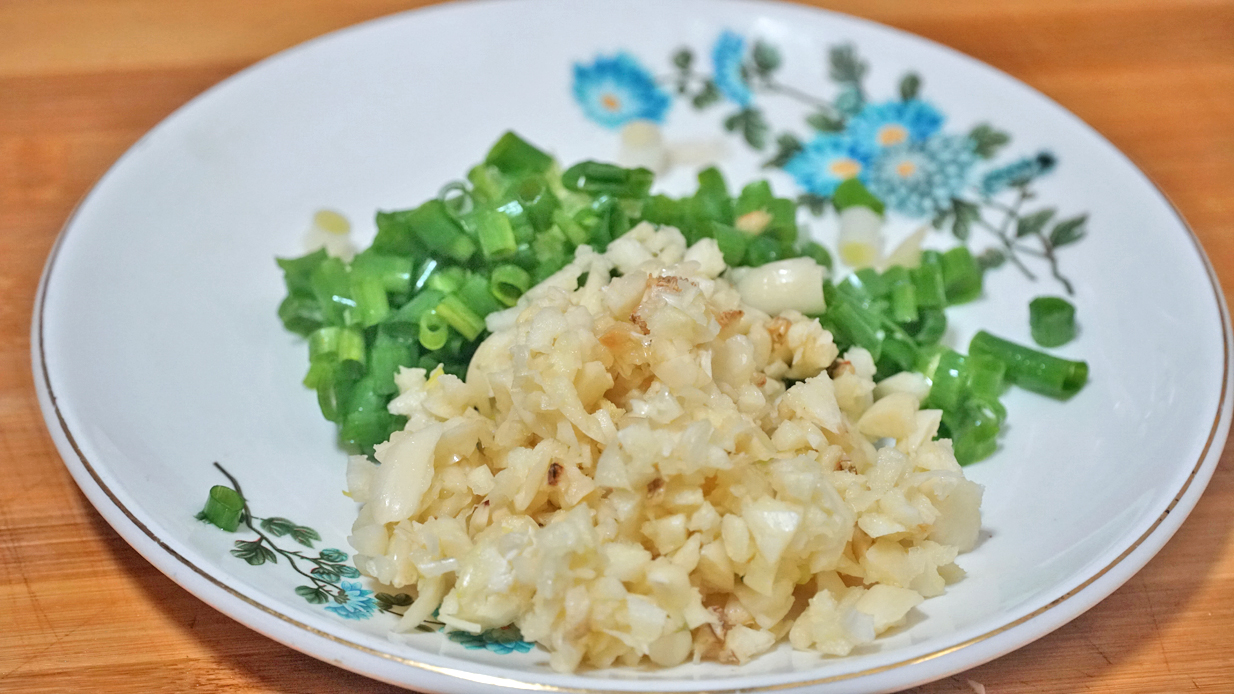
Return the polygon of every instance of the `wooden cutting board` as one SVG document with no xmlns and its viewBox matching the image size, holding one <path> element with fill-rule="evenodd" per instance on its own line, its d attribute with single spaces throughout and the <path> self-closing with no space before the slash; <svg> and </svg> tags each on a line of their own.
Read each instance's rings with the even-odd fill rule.
<svg viewBox="0 0 1234 694">
<path fill-rule="evenodd" d="M 0 289 L 6 297 L 0 315 L 0 692 L 318 692 L 394 690 L 283 647 L 224 617 L 159 574 L 111 530 L 76 489 L 44 429 L 30 376 L 29 322 L 39 271 L 57 232 L 76 201 L 122 152 L 167 114 L 220 79 L 276 51 L 337 28 L 423 3 L 391 0 L 8 0 L 0 3 Z M 1043 0 L 912 2 L 846 0 L 824 5 L 924 35 L 986 61 L 1046 93 L 1101 131 L 1154 178 L 1190 221 L 1227 287 L 1234 287 L 1234 2 L 1227 0 Z M 994 662 L 915 691 L 1017 693 L 1040 692 L 1234 692 L 1234 476 L 1228 447 L 1209 489 L 1179 533 L 1148 566 L 1106 601 L 1052 635 Z"/>
</svg>

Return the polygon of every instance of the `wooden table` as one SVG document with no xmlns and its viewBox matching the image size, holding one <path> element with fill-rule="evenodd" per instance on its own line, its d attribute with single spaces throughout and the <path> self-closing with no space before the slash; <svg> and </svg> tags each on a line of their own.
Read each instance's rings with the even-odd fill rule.
<svg viewBox="0 0 1234 694">
<path fill-rule="evenodd" d="M 127 546 L 88 504 L 63 467 L 42 422 L 31 381 L 28 340 L 32 302 L 44 258 L 72 206 L 119 155 L 160 119 L 204 89 L 262 57 L 333 29 L 423 3 L 392 0 L 5 0 L 0 3 L 0 288 L 7 298 L 0 311 L 0 691 L 45 692 L 285 692 L 394 691 L 284 647 L 230 620 L 172 583 Z M 943 42 L 1000 68 L 1051 96 L 1102 132 L 1146 171 L 1178 205 L 1200 237 L 1226 287 L 1234 287 L 1234 0 L 1119 0 L 1106 2 L 953 0 L 943 3 L 844 0 L 831 5 Z M 985 666 L 917 690 L 923 692 L 972 692 L 971 679 L 992 692 L 1234 692 L 1234 474 L 1227 445 L 1226 458 L 1192 516 L 1158 557 L 1108 600 L 1050 636 Z"/>
</svg>

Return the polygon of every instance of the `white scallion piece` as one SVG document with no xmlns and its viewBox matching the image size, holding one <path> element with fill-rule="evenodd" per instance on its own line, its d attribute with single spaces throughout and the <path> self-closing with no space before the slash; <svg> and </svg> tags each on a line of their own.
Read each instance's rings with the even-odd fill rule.
<svg viewBox="0 0 1234 694">
<path fill-rule="evenodd" d="M 847 265 L 855 269 L 877 266 L 881 262 L 883 250 L 882 218 L 879 214 L 864 206 L 853 206 L 845 209 L 839 213 L 840 228 L 837 246 L 841 260 Z"/>
<path fill-rule="evenodd" d="M 322 209 L 314 213 L 310 227 L 305 236 L 304 243 L 306 251 L 311 252 L 323 247 L 329 255 L 349 262 L 356 255 L 357 250 L 350 236 L 351 226 L 347 218 L 337 211 Z"/>
</svg>

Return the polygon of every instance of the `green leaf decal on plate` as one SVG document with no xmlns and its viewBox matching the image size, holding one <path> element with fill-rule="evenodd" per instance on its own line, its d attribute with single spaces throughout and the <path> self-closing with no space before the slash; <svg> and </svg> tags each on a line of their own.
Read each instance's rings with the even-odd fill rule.
<svg viewBox="0 0 1234 694">
<path fill-rule="evenodd" d="M 821 132 L 840 132 L 844 130 L 845 126 L 844 121 L 833 117 L 827 113 L 817 112 L 806 117 L 806 123 L 811 127 Z"/>
<path fill-rule="evenodd" d="M 689 48 L 683 47 L 674 53 L 672 59 L 673 64 L 681 71 L 688 71 L 693 63 L 693 53 Z"/>
<path fill-rule="evenodd" d="M 721 97 L 719 90 L 713 81 L 708 78 L 702 88 L 692 99 L 692 103 L 696 109 L 700 109 L 705 108 L 719 101 Z"/>
<path fill-rule="evenodd" d="M 412 604 L 413 600 L 408 594 L 404 593 L 392 594 L 380 592 L 373 597 L 384 609 L 394 606 L 408 606 Z"/>
<path fill-rule="evenodd" d="M 310 573 L 312 576 L 331 584 L 338 583 L 340 579 L 340 574 L 331 567 L 323 566 L 319 566 L 312 569 Z"/>
<path fill-rule="evenodd" d="M 314 529 L 304 526 L 295 526 L 290 532 L 292 539 L 304 546 L 312 548 L 314 541 L 320 541 L 321 537 Z"/>
<path fill-rule="evenodd" d="M 955 198 L 953 202 L 954 219 L 952 227 L 952 232 L 955 237 L 962 241 L 966 241 L 969 237 L 972 224 L 981 218 L 980 209 L 975 205 L 969 202 Z"/>
<path fill-rule="evenodd" d="M 325 591 L 314 587 L 301 585 L 295 588 L 295 592 L 311 604 L 326 604 L 329 600 L 329 596 Z"/>
<path fill-rule="evenodd" d="M 1038 234 L 1043 230 L 1045 226 L 1055 214 L 1054 208 L 1047 208 L 1026 216 L 1020 217 L 1016 226 L 1016 237 L 1018 238 Z"/>
<path fill-rule="evenodd" d="M 264 518 L 260 522 L 260 527 L 264 530 L 277 537 L 281 537 L 293 531 L 296 526 L 293 522 L 287 519 L 279 517 Z"/>
<path fill-rule="evenodd" d="M 917 97 L 921 86 L 921 79 L 918 74 L 911 72 L 904 75 L 899 84 L 899 92 L 902 101 L 909 101 Z"/>
<path fill-rule="evenodd" d="M 777 168 L 782 167 L 786 164 L 803 149 L 801 142 L 792 134 L 785 133 L 780 135 L 776 140 L 777 148 L 776 154 L 770 159 L 763 163 L 763 168 Z"/>
<path fill-rule="evenodd" d="M 844 83 L 859 83 L 865 75 L 867 65 L 857 57 L 854 47 L 848 44 L 832 47 L 829 52 L 830 70 L 830 76 L 834 81 Z"/>
<path fill-rule="evenodd" d="M 976 259 L 978 264 L 983 270 L 996 268 L 1002 265 L 1006 260 L 1006 256 L 1000 249 L 991 247 L 982 252 Z"/>
<path fill-rule="evenodd" d="M 769 74 L 778 68 L 781 63 L 781 57 L 779 51 L 772 45 L 763 41 L 756 41 L 752 54 L 753 59 L 756 70 L 761 74 L 765 75 Z"/>
<path fill-rule="evenodd" d="M 1000 148 L 1010 142 L 1010 137 L 1007 133 L 996 130 L 988 124 L 979 124 L 969 134 L 969 138 L 973 141 L 975 154 L 986 159 L 992 158 Z"/>
<path fill-rule="evenodd" d="M 328 562 L 339 563 L 347 561 L 348 557 L 348 554 L 340 550 L 333 548 L 324 548 L 319 553 L 319 557 L 323 560 Z"/>
<path fill-rule="evenodd" d="M 1087 220 L 1087 215 L 1081 215 L 1060 222 L 1054 226 L 1048 237 L 1050 243 L 1055 249 L 1079 241 L 1085 234 L 1084 226 Z"/>
<path fill-rule="evenodd" d="M 251 565 L 256 566 L 266 563 L 267 561 L 271 563 L 277 563 L 277 556 L 272 550 L 264 546 L 261 540 L 254 541 L 235 541 L 235 547 L 230 551 L 232 555 L 244 560 Z"/>
</svg>

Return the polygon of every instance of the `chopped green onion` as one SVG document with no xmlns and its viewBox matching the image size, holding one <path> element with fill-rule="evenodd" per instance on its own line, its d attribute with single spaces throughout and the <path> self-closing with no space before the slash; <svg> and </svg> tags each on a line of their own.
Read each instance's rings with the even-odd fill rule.
<svg viewBox="0 0 1234 694">
<path fill-rule="evenodd" d="M 726 183 L 722 174 L 716 167 L 710 167 L 699 172 L 697 177 L 698 183 L 698 188 L 693 198 L 695 214 L 700 218 L 728 225 L 732 224 L 734 220 L 732 201 L 729 196 Z"/>
<path fill-rule="evenodd" d="M 983 281 L 982 270 L 965 246 L 957 246 L 942 255 L 941 266 L 948 304 L 958 304 L 974 300 L 981 295 Z"/>
<path fill-rule="evenodd" d="M 314 270 L 329 257 L 324 249 L 319 249 L 302 257 L 287 259 L 277 258 L 276 261 L 279 267 L 283 270 L 285 282 L 290 294 L 313 295 L 313 289 L 311 278 Z"/>
<path fill-rule="evenodd" d="M 433 252 L 441 254 L 460 262 L 468 260 L 476 251 L 476 243 L 464 233 L 462 228 L 450 214 L 443 202 L 433 198 L 411 211 L 407 217 L 407 223 L 413 231 L 417 240 Z"/>
<path fill-rule="evenodd" d="M 515 183 L 512 187 L 515 197 L 525 211 L 526 217 L 535 230 L 541 232 L 549 227 L 553 220 L 553 213 L 559 208 L 559 201 L 550 189 L 542 176 L 526 176 Z"/>
<path fill-rule="evenodd" d="M 424 260 L 415 272 L 415 278 L 411 290 L 414 292 L 420 292 L 425 286 L 429 279 L 437 269 L 439 265 L 437 260 L 431 257 Z"/>
<path fill-rule="evenodd" d="M 884 334 L 878 324 L 877 316 L 849 302 L 839 302 L 829 306 L 825 317 L 839 330 L 849 343 L 865 348 L 876 361 L 881 354 Z"/>
<path fill-rule="evenodd" d="M 206 503 L 199 517 L 228 532 L 233 532 L 238 528 L 244 508 L 244 499 L 237 491 L 229 487 L 221 485 L 215 485 L 210 489 Z"/>
<path fill-rule="evenodd" d="M 1029 304 L 1030 328 L 1034 341 L 1044 347 L 1058 347 L 1074 339 L 1076 331 L 1074 306 L 1063 298 L 1044 296 L 1033 299 Z"/>
<path fill-rule="evenodd" d="M 949 351 L 949 348 L 938 344 L 923 345 L 919 350 L 919 355 L 914 370 L 922 374 L 928 379 L 932 380 L 943 355 Z"/>
<path fill-rule="evenodd" d="M 324 324 L 324 317 L 321 305 L 314 297 L 289 293 L 287 297 L 281 302 L 278 311 L 278 315 L 286 329 L 302 336 L 307 336 Z"/>
<path fill-rule="evenodd" d="M 941 308 L 947 305 L 947 298 L 941 263 L 941 255 L 933 251 L 923 251 L 922 256 L 922 261 L 919 267 L 912 269 L 910 273 L 914 286 L 918 305 L 924 308 Z"/>
<path fill-rule="evenodd" d="M 448 295 L 436 307 L 436 315 L 442 319 L 451 327 L 458 331 L 466 340 L 474 340 L 485 328 L 484 318 L 470 308 L 456 295 Z M 422 317 L 422 343 L 424 342 L 423 335 L 424 322 Z M 429 349 L 437 349 L 444 345 L 444 340 L 441 345 Z"/>
<path fill-rule="evenodd" d="M 387 255 L 369 251 L 365 251 L 355 256 L 350 265 L 352 277 L 377 278 L 386 292 L 395 293 L 404 293 L 411 290 L 412 282 L 412 261 L 411 257 Z"/>
<path fill-rule="evenodd" d="M 490 291 L 490 280 L 480 275 L 470 275 L 455 294 L 466 307 L 482 319 L 490 313 L 500 310 L 502 307 Z"/>
<path fill-rule="evenodd" d="M 531 285 L 531 278 L 527 271 L 517 266 L 508 264 L 495 267 L 491 275 L 489 287 L 491 294 L 506 306 L 514 306 Z"/>
<path fill-rule="evenodd" d="M 496 208 L 496 212 L 505 216 L 510 223 L 516 244 L 524 244 L 535 238 L 536 230 L 531 221 L 527 211 L 521 202 L 516 199 L 508 199 Z"/>
<path fill-rule="evenodd" d="M 712 222 L 714 237 L 727 265 L 732 266 L 739 266 L 745 257 L 751 239 L 750 235 L 729 225 L 718 222 Z"/>
<path fill-rule="evenodd" d="M 446 184 L 439 192 L 438 199 L 442 201 L 450 212 L 456 215 L 468 214 L 476 206 L 469 188 L 462 181 L 454 181 Z"/>
<path fill-rule="evenodd" d="M 325 322 L 337 325 L 349 322 L 355 303 L 351 296 L 351 287 L 346 266 L 338 258 L 326 258 L 311 272 L 310 282 L 314 294 L 320 304 Z"/>
<path fill-rule="evenodd" d="M 611 241 L 628 231 L 632 226 L 627 215 L 616 199 L 603 196 L 597 199 L 596 208 L 597 216 L 594 224 L 591 229 L 591 235 L 590 244 L 599 252 L 603 252 Z"/>
<path fill-rule="evenodd" d="M 585 244 L 588 239 L 588 234 L 586 230 L 568 214 L 562 209 L 558 208 L 553 211 L 553 222 L 564 234 L 569 241 L 575 246 Z"/>
<path fill-rule="evenodd" d="M 854 284 L 859 283 L 871 297 L 877 298 L 886 296 L 890 291 L 890 285 L 874 268 L 862 268 L 853 273 L 851 277 Z"/>
<path fill-rule="evenodd" d="M 393 432 L 401 430 L 405 425 L 407 420 L 405 416 L 391 414 L 386 408 L 388 398 L 372 393 L 375 397 L 367 398 L 365 403 L 355 410 L 348 413 L 340 424 L 339 437 L 341 441 L 361 451 L 367 455 L 372 455 L 376 445 L 388 440 Z M 367 392 L 362 388 L 356 388 L 360 392 Z"/>
<path fill-rule="evenodd" d="M 316 389 L 319 407 L 327 421 L 340 422 L 345 414 L 346 404 L 350 398 L 356 382 L 359 380 L 362 369 L 360 362 L 354 360 L 336 361 L 321 359 L 310 363 L 310 368 L 305 380 L 305 385 Z"/>
<path fill-rule="evenodd" d="M 382 321 L 390 312 L 387 294 L 381 278 L 374 276 L 363 277 L 353 274 L 351 278 L 351 293 L 355 302 L 354 316 L 357 324 L 364 327 L 370 327 Z"/>
<path fill-rule="evenodd" d="M 387 318 L 387 323 L 402 323 L 419 325 L 421 316 L 425 313 L 431 311 L 444 297 L 446 293 L 433 289 L 425 289 L 410 300 Z"/>
<path fill-rule="evenodd" d="M 782 198 L 774 198 L 767 204 L 767 210 L 772 216 L 772 220 L 764 230 L 762 234 L 773 236 L 783 244 L 794 244 L 798 236 L 798 229 L 796 221 L 797 207 L 793 200 Z"/>
<path fill-rule="evenodd" d="M 1002 392 L 1005 385 L 1006 365 L 1003 361 L 987 354 L 978 353 L 969 355 L 967 364 L 968 368 L 968 389 L 974 394 L 996 399 Z"/>
<path fill-rule="evenodd" d="M 955 454 L 958 462 L 962 465 L 967 465 L 988 457 L 997 447 L 997 438 L 1006 415 L 1005 408 L 994 398 L 977 397 L 969 397 L 957 410 L 945 413 L 944 418 L 947 422 L 952 436 Z"/>
<path fill-rule="evenodd" d="M 420 250 L 418 241 L 415 237 L 410 220 L 413 210 L 402 210 L 390 212 L 379 211 L 376 215 L 377 234 L 370 248 L 373 252 L 401 256 L 417 256 Z"/>
<path fill-rule="evenodd" d="M 537 263 L 544 258 L 568 257 L 570 243 L 558 226 L 554 225 L 538 235 L 532 242 L 530 248 Z"/>
<path fill-rule="evenodd" d="M 491 208 L 479 207 L 470 214 L 463 218 L 464 225 L 473 229 L 479 241 L 481 251 L 486 259 L 498 258 L 512 254 L 518 249 L 514 229 L 509 218 L 503 213 Z"/>
<path fill-rule="evenodd" d="M 758 180 L 744 186 L 735 204 L 733 213 L 736 218 L 753 211 L 765 209 L 771 202 L 774 196 L 768 181 L 764 180 Z"/>
<path fill-rule="evenodd" d="M 444 294 L 452 293 L 460 287 L 466 279 L 466 271 L 459 267 L 447 267 L 440 269 L 431 275 L 426 283 L 427 288 L 442 292 Z"/>
<path fill-rule="evenodd" d="M 884 203 L 866 188 L 864 184 L 857 178 L 849 178 L 838 185 L 832 195 L 832 202 L 838 212 L 853 206 L 861 206 L 869 208 L 879 215 L 883 215 L 885 210 Z"/>
<path fill-rule="evenodd" d="M 810 241 L 803 245 L 801 249 L 802 256 L 809 257 L 815 260 L 821 266 L 826 267 L 830 271 L 833 267 L 833 260 L 831 255 L 827 248 L 816 242 Z"/>
<path fill-rule="evenodd" d="M 512 131 L 507 131 L 493 146 L 486 157 L 485 164 L 496 168 L 507 175 L 519 173 L 544 173 L 553 163 L 552 157 L 524 140 Z"/>
<path fill-rule="evenodd" d="M 562 175 L 563 186 L 568 190 L 596 195 L 604 195 L 627 198 L 640 198 L 646 196 L 655 176 L 650 170 L 643 168 L 626 169 L 615 165 L 593 161 L 583 161 L 569 168 Z"/>
<path fill-rule="evenodd" d="M 882 278 L 889 291 L 891 304 L 891 318 L 900 323 L 909 323 L 918 319 L 918 305 L 915 287 L 907 269 L 901 266 L 893 266 L 884 273 Z"/>
<path fill-rule="evenodd" d="M 952 433 L 953 449 L 957 461 L 962 467 L 987 458 L 997 450 L 997 439 L 998 429 L 996 428 L 992 434 L 980 429 L 960 429 L 959 433 Z"/>
<path fill-rule="evenodd" d="M 1084 386 L 1087 380 L 1088 368 L 1086 362 L 1065 360 L 997 337 L 981 330 L 972 340 L 969 347 L 970 354 L 982 354 L 994 357 L 1006 363 L 1008 379 L 1016 385 L 1035 392 L 1060 399 L 1070 398 Z"/>
<path fill-rule="evenodd" d="M 941 340 L 946 330 L 947 324 L 946 316 L 942 309 L 934 308 L 924 308 L 919 311 L 919 317 L 912 335 L 915 341 L 922 345 L 935 344 Z"/>
<path fill-rule="evenodd" d="M 680 228 L 682 224 L 681 218 L 682 212 L 681 205 L 678 201 L 663 195 L 656 195 L 648 198 L 644 203 L 642 210 L 642 216 L 643 220 L 659 225 L 673 226 Z"/>
<path fill-rule="evenodd" d="M 950 411 L 955 409 L 960 403 L 965 391 L 967 381 L 965 368 L 967 360 L 965 356 L 953 350 L 948 350 L 942 353 L 931 377 L 932 383 L 927 400 L 929 407 Z"/>
<path fill-rule="evenodd" d="M 309 338 L 309 347 L 310 361 L 333 356 L 333 362 L 354 361 L 362 365 L 365 361 L 365 340 L 361 333 L 353 329 L 334 326 L 328 326 L 320 329 L 312 334 Z"/>
<path fill-rule="evenodd" d="M 501 175 L 496 167 L 485 164 L 479 164 L 471 169 L 466 176 L 472 186 L 471 195 L 474 203 L 478 205 L 489 204 L 496 200 L 501 196 L 503 184 L 501 180 Z"/>
<path fill-rule="evenodd" d="M 911 341 L 888 335 L 883 342 L 879 361 L 880 369 L 883 378 L 903 371 L 911 370 L 917 361 L 919 353 L 916 347 Z M 887 368 L 881 368 L 885 364 Z"/>
<path fill-rule="evenodd" d="M 431 351 L 439 349 L 445 345 L 450 333 L 450 327 L 446 320 L 438 314 L 435 308 L 423 313 L 419 320 L 419 342 L 424 349 Z"/>
<path fill-rule="evenodd" d="M 783 258 L 782 248 L 779 242 L 773 237 L 761 235 L 752 238 L 747 248 L 745 259 L 747 265 L 757 267 Z"/>
</svg>

